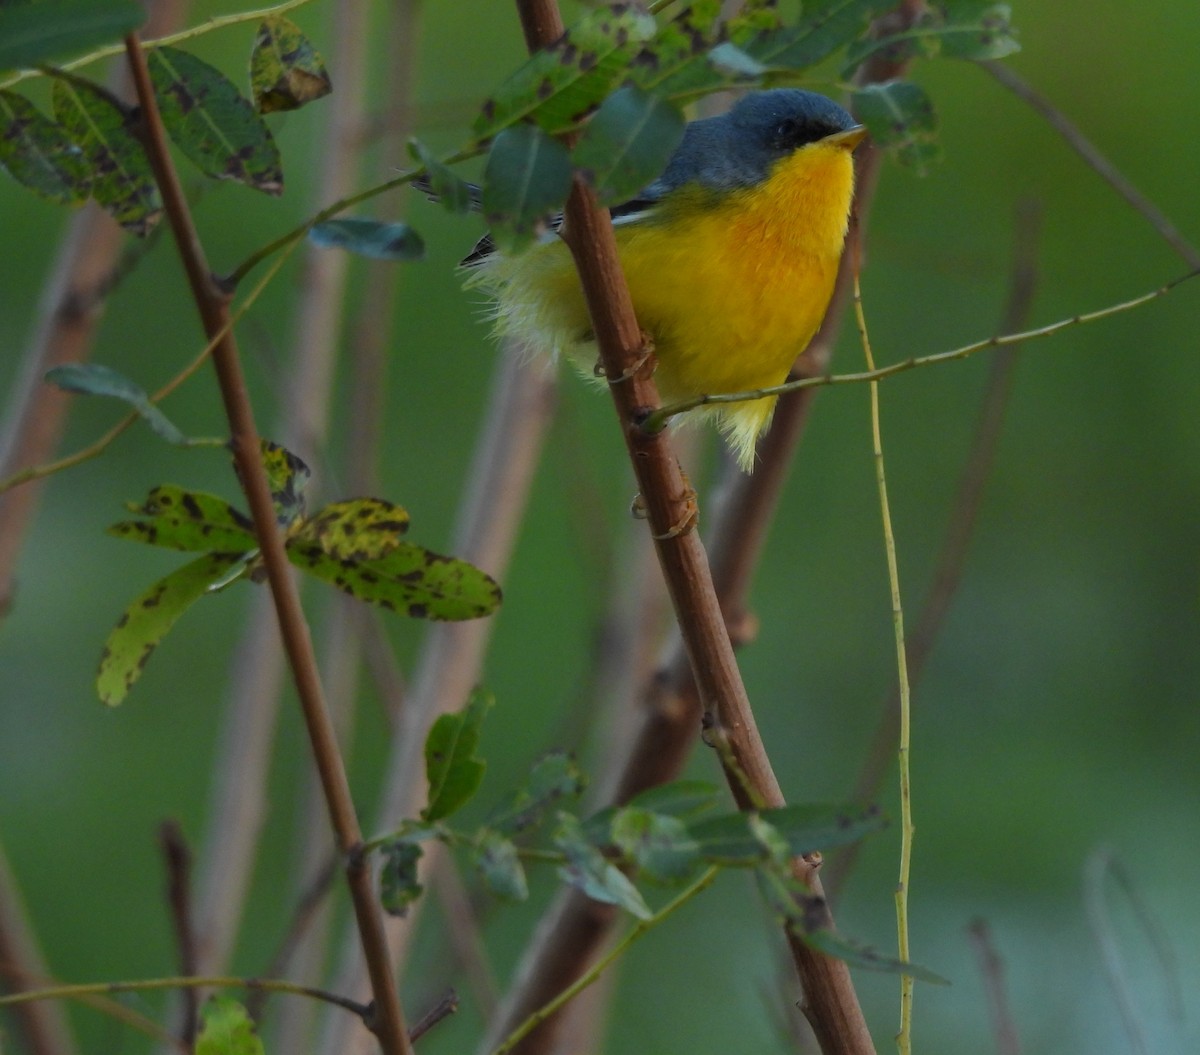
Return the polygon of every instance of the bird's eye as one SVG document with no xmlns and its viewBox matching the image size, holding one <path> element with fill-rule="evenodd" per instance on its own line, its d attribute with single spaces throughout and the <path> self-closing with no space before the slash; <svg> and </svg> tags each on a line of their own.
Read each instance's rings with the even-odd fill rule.
<svg viewBox="0 0 1200 1055">
<path fill-rule="evenodd" d="M 789 118 L 779 122 L 774 131 L 773 137 L 775 146 L 779 149 L 791 149 L 799 145 L 802 140 L 800 124 L 795 119 Z"/>
</svg>

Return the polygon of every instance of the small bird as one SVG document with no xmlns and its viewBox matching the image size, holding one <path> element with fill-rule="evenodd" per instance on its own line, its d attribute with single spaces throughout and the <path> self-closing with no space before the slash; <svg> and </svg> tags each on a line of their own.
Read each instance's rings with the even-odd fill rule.
<svg viewBox="0 0 1200 1055">
<path fill-rule="evenodd" d="M 739 392 L 780 384 L 818 328 L 830 299 L 845 239 L 854 181 L 851 153 L 867 132 L 847 112 L 824 95 L 797 89 L 776 89 L 748 93 L 724 115 L 691 122 L 663 174 L 632 200 L 611 210 L 620 258 L 640 326 L 652 341 L 657 362 L 655 380 L 665 404 L 701 395 Z M 586 306 L 569 251 L 553 234 L 523 254 L 510 257 L 494 250 L 486 238 L 467 260 L 468 286 L 483 289 L 493 300 L 497 332 L 540 352 L 572 360 L 585 374 L 595 375 L 596 350 Z M 767 429 L 777 400 L 770 398 L 693 409 L 689 415 L 715 418 L 742 470 L 751 471 L 757 437 Z"/>
</svg>

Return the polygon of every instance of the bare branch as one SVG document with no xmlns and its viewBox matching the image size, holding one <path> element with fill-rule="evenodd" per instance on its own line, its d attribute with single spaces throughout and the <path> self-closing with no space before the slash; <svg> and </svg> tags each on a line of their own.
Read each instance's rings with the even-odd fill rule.
<svg viewBox="0 0 1200 1055">
<path fill-rule="evenodd" d="M 972 921 L 968 928 L 968 934 L 975 949 L 979 962 L 996 1042 L 997 1055 L 1021 1055 L 1021 1045 L 1012 1016 L 1004 981 L 1004 965 L 992 942 L 990 929 L 983 919 L 979 918 Z"/>
</svg>

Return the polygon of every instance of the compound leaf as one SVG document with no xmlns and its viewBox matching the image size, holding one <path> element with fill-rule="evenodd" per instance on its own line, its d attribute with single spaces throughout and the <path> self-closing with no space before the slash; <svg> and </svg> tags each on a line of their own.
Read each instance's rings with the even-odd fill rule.
<svg viewBox="0 0 1200 1055">
<path fill-rule="evenodd" d="M 317 247 L 342 249 L 368 258 L 392 262 L 421 260 L 425 255 L 425 247 L 420 235 L 406 223 L 380 221 L 363 218 L 348 218 L 315 224 L 308 232 L 308 240 Z"/>
<path fill-rule="evenodd" d="M 421 847 L 414 842 L 398 840 L 386 845 L 382 850 L 383 862 L 380 875 L 381 905 L 391 916 L 405 917 L 409 906 L 422 894 L 423 888 L 417 879 L 418 873 L 417 866 L 422 853 Z"/>
<path fill-rule="evenodd" d="M 940 157 L 940 148 L 936 140 L 937 119 L 932 102 L 921 87 L 909 81 L 890 81 L 866 86 L 854 92 L 852 102 L 854 112 L 867 127 L 875 145 L 893 151 L 900 162 L 923 174 Z"/>
<path fill-rule="evenodd" d="M 219 497 L 201 492 L 189 491 L 169 483 L 152 489 L 143 505 L 131 503 L 128 508 L 136 515 L 147 519 L 121 522 L 110 527 L 108 533 L 118 537 L 175 550 L 229 554 L 240 554 L 256 549 L 257 543 L 250 519 Z"/>
<path fill-rule="evenodd" d="M 565 813 L 560 814 L 554 841 L 567 857 L 567 863 L 559 868 L 559 874 L 566 882 L 594 900 L 622 907 L 639 919 L 648 919 L 652 914 L 636 887 L 623 872 L 588 841 L 577 818 Z"/>
<path fill-rule="evenodd" d="M 37 3 L 20 3 L 0 4 L 0 71 L 34 67 L 53 59 L 68 57 L 120 38 L 143 24 L 147 18 L 145 8 L 131 0 L 41 0 Z"/>
<path fill-rule="evenodd" d="M 496 137 L 488 157 L 482 194 L 482 208 L 496 245 L 506 252 L 515 253 L 525 248 L 547 229 L 552 215 L 560 210 L 570 190 L 572 170 L 568 148 L 534 125 L 524 124 L 504 130 Z"/>
</svg>

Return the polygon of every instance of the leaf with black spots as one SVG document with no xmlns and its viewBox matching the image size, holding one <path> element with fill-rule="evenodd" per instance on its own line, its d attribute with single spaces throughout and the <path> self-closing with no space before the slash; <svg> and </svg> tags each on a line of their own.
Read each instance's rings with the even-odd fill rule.
<svg viewBox="0 0 1200 1055">
<path fill-rule="evenodd" d="M 292 21 L 274 14 L 264 19 L 257 30 L 250 62 L 250 78 L 255 107 L 262 114 L 297 109 L 330 93 L 332 86 L 323 60 L 309 40 Z"/>
<path fill-rule="evenodd" d="M 589 842 L 576 817 L 563 813 L 559 817 L 554 839 L 556 846 L 566 855 L 567 863 L 559 868 L 559 874 L 562 879 L 592 899 L 604 903 L 618 905 L 639 919 L 649 919 L 652 913 L 634 884 L 617 866 L 604 857 L 600 850 Z"/>
<path fill-rule="evenodd" d="M 214 178 L 233 180 L 274 196 L 283 192 L 283 178 L 279 150 L 268 127 L 235 85 L 218 70 L 186 51 L 164 46 L 149 50 L 147 59 L 165 128 L 182 151 L 203 173 Z"/>
<path fill-rule="evenodd" d="M 51 60 L 60 59 L 84 52 L 91 48 L 117 40 L 142 25 L 146 19 L 146 10 L 133 0 L 41 0 L 35 4 L 0 4 L 0 71 L 38 66 Z"/>
<path fill-rule="evenodd" d="M 661 98 L 677 98 L 696 95 L 730 83 L 757 79 L 760 71 L 757 66 L 750 77 L 745 76 L 744 69 L 735 69 L 731 60 L 722 62 L 721 57 L 730 46 L 725 39 L 725 30 L 719 19 L 721 4 L 718 0 L 696 0 L 660 28 L 653 40 L 646 44 L 630 62 L 628 73 L 629 81 Z"/>
<path fill-rule="evenodd" d="M 361 561 L 378 559 L 397 548 L 409 523 L 408 513 L 401 507 L 381 499 L 370 497 L 330 503 L 308 518 L 292 536 L 293 541 L 315 543 L 326 555 L 339 560 Z"/>
<path fill-rule="evenodd" d="M 622 3 L 591 10 L 554 42 L 535 53 L 487 99 L 471 130 L 478 141 L 485 141 L 519 122 L 533 120 L 546 132 L 555 133 L 573 126 L 590 112 L 626 72 L 630 60 L 655 33 L 655 19 L 636 3 Z"/>
<path fill-rule="evenodd" d="M 754 17 L 730 22 L 730 35 L 732 42 L 749 57 L 769 67 L 794 71 L 808 69 L 841 48 L 860 38 L 871 20 L 895 6 L 895 0 L 814 0 L 804 4 L 802 14 L 795 22 L 763 28 L 762 18 Z"/>
<path fill-rule="evenodd" d="M 241 554 L 256 549 L 257 543 L 250 519 L 219 497 L 201 492 L 189 491 L 173 485 L 161 485 L 151 490 L 143 504 L 130 503 L 129 510 L 143 519 L 117 523 L 106 530 L 114 536 L 174 550 L 228 554 Z"/>
<path fill-rule="evenodd" d="M 379 559 L 358 561 L 333 559 L 316 543 L 289 540 L 287 552 L 292 563 L 360 600 L 412 617 L 454 621 L 478 618 L 488 615 L 500 605 L 501 589 L 490 576 L 464 561 L 443 556 L 408 542 L 402 542 Z"/>
<path fill-rule="evenodd" d="M 147 155 L 130 129 L 126 110 L 105 90 L 85 80 L 59 71 L 54 74 L 52 97 L 55 118 L 84 154 L 92 175 L 91 192 L 93 198 L 124 228 L 139 236 L 146 236 L 161 218 L 162 204 Z"/>
<path fill-rule="evenodd" d="M 572 169 L 567 148 L 534 125 L 522 124 L 501 132 L 493 142 L 486 166 L 482 196 L 482 208 L 494 242 L 504 252 L 515 253 L 525 248 L 547 229 L 552 215 L 561 210 L 571 187 Z"/>
<path fill-rule="evenodd" d="M 907 80 L 866 85 L 853 93 L 851 105 L 855 114 L 869 130 L 873 142 L 882 149 L 891 151 L 901 163 L 911 167 L 919 174 L 924 174 L 940 157 L 940 147 L 937 141 L 937 117 L 931 100 L 920 86 Z"/>
<path fill-rule="evenodd" d="M 100 700 L 111 707 L 120 704 L 141 675 L 146 663 L 162 639 L 188 607 L 206 593 L 211 585 L 223 577 L 240 558 L 235 554 L 207 554 L 164 577 L 139 596 L 126 610 L 109 636 L 102 652 L 96 684 Z"/>
<path fill-rule="evenodd" d="M 169 443 L 178 446 L 188 446 L 192 443 L 153 403 L 143 388 L 113 369 L 99 364 L 73 363 L 53 368 L 46 373 L 44 379 L 65 391 L 81 394 L 105 396 L 118 399 L 130 405 L 157 435 Z"/>
<path fill-rule="evenodd" d="M 684 135 L 684 119 L 673 104 L 649 94 L 636 86 L 628 85 L 608 97 L 588 122 L 572 153 L 572 163 L 596 191 L 601 204 L 609 205 L 630 199 L 662 173 Z"/>
<path fill-rule="evenodd" d="M 328 221 L 314 225 L 308 232 L 308 240 L 317 247 L 342 249 L 373 259 L 394 262 L 422 260 L 425 253 L 425 246 L 419 234 L 406 223 L 380 221 L 363 218 L 348 218 Z"/>
<path fill-rule="evenodd" d="M 255 1032 L 255 1026 L 245 1007 L 232 997 L 217 995 L 206 1001 L 201 1013 L 202 1025 L 195 1043 L 195 1055 L 264 1055 L 264 1044 Z"/>
<path fill-rule="evenodd" d="M 421 814 L 421 820 L 426 823 L 446 818 L 461 808 L 474 796 L 482 781 L 486 767 L 486 762 L 476 756 L 483 720 L 495 701 L 490 694 L 477 689 L 460 712 L 441 715 L 434 723 L 426 739 L 424 753 L 428 786 L 427 803 Z"/>
<path fill-rule="evenodd" d="M 380 874 L 380 895 L 382 907 L 390 916 L 405 917 L 409 906 L 423 893 L 423 887 L 418 881 L 418 863 L 422 855 L 422 848 L 414 842 L 399 840 L 385 845 L 382 851 L 383 862 Z"/>
<path fill-rule="evenodd" d="M 46 198 L 60 204 L 84 200 L 89 196 L 91 183 L 89 168 L 82 151 L 58 125 L 45 116 L 20 94 L 0 90 L 0 165 L 18 182 Z"/>
<path fill-rule="evenodd" d="M 311 476 L 311 470 L 299 457 L 279 444 L 260 438 L 260 452 L 276 514 L 277 523 L 286 530 L 305 515 L 304 491 Z M 234 466 L 240 480 L 241 474 L 235 458 Z"/>
<path fill-rule="evenodd" d="M 983 0 L 943 0 L 927 5 L 912 26 L 898 32 L 860 41 L 847 51 L 843 72 L 846 76 L 872 55 L 883 55 L 888 61 L 899 63 L 918 58 L 947 57 L 982 61 L 1002 58 L 1020 49 L 1011 20 L 1011 5 Z"/>
</svg>

